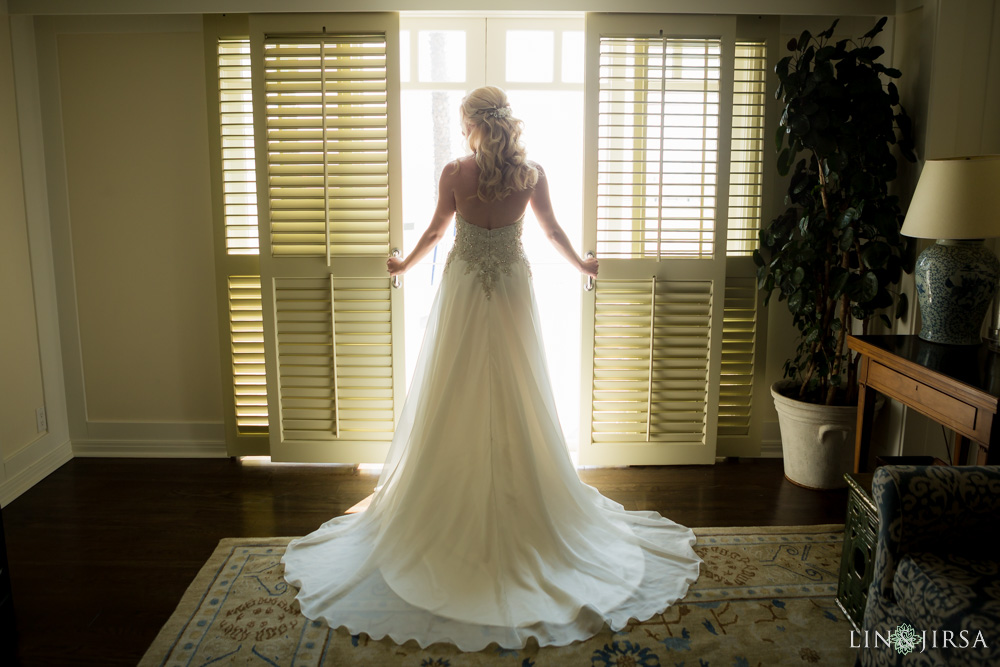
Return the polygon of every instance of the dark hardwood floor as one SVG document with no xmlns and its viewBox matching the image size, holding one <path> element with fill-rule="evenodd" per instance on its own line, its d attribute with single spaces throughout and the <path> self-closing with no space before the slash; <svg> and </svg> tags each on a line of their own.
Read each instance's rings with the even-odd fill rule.
<svg viewBox="0 0 1000 667">
<path fill-rule="evenodd" d="M 77 459 L 67 463 L 3 510 L 22 665 L 135 665 L 221 537 L 301 536 L 367 497 L 378 476 L 341 467 L 243 464 L 233 460 Z M 801 489 L 784 479 L 780 460 L 746 459 L 708 466 L 656 467 L 582 470 L 581 478 L 630 509 L 650 509 L 690 527 L 843 523 L 846 509 L 846 491 L 820 492 Z"/>
</svg>

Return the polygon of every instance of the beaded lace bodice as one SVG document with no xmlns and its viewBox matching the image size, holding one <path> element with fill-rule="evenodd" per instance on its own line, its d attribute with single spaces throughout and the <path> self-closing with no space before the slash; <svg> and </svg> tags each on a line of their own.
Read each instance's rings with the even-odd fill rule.
<svg viewBox="0 0 1000 667">
<path fill-rule="evenodd" d="M 488 229 L 472 224 L 456 213 L 456 236 L 454 245 L 448 255 L 444 268 L 446 272 L 456 257 L 466 261 L 465 273 L 476 271 L 481 282 L 487 298 L 490 298 L 495 283 L 500 272 L 509 275 L 514 264 L 522 262 L 531 275 L 530 267 L 521 242 L 521 234 L 523 226 L 523 217 L 514 223 L 493 229 Z"/>
</svg>

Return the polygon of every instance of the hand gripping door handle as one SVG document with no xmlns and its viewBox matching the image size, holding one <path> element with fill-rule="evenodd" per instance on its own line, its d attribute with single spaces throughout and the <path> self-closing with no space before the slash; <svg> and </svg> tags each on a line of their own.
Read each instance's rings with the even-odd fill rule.
<svg viewBox="0 0 1000 667">
<path fill-rule="evenodd" d="M 595 284 L 595 280 L 593 276 L 587 276 L 587 280 L 584 289 L 587 291 L 593 291 Z M 587 259 L 596 257 L 595 253 L 591 251 L 586 253 L 585 257 Z"/>
<path fill-rule="evenodd" d="M 392 287 L 396 288 L 400 288 L 402 284 L 402 280 L 400 275 L 392 276 Z M 399 248 L 393 248 L 391 254 L 392 257 L 397 257 L 401 255 L 401 252 Z"/>
</svg>

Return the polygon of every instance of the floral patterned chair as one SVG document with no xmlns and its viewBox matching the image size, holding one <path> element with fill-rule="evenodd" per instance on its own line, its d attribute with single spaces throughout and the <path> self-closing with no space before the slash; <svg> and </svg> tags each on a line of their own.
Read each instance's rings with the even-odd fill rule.
<svg viewBox="0 0 1000 667">
<path fill-rule="evenodd" d="M 1000 466 L 887 466 L 876 469 L 871 492 L 880 517 L 872 581 L 869 589 L 861 636 L 852 635 L 852 646 L 859 646 L 858 661 L 863 665 L 937 666 L 942 665 L 1000 665 L 1000 518 Z"/>
</svg>

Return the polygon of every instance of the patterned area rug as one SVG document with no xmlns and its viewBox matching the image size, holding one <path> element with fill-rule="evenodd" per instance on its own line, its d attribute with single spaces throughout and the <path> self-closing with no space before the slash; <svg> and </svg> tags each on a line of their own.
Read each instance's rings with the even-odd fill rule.
<svg viewBox="0 0 1000 667">
<path fill-rule="evenodd" d="M 399 646 L 390 640 L 372 641 L 365 635 L 351 636 L 345 629 L 334 630 L 300 616 L 293 589 L 284 582 L 279 560 L 290 538 L 223 539 L 139 664 L 164 667 L 217 664 L 301 666 L 326 665 L 453 667 L 492 665 L 516 667 L 579 666 L 613 667 L 750 667 L 774 665 L 848 665 L 854 662 L 849 623 L 835 604 L 843 531 L 843 525 L 810 526 L 694 529 L 699 541 L 695 548 L 705 562 L 699 579 L 681 602 L 645 622 L 634 622 L 620 632 L 605 631 L 588 640 L 565 647 L 538 647 L 532 643 L 522 650 L 487 649 L 477 653 L 461 653 L 450 645 L 436 644 L 422 650 L 412 641 Z"/>
</svg>

